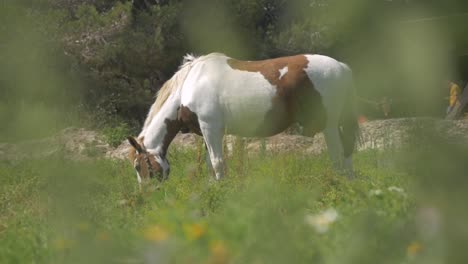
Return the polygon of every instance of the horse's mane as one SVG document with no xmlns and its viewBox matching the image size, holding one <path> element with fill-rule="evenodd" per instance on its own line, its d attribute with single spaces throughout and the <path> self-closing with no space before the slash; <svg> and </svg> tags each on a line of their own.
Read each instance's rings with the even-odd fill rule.
<svg viewBox="0 0 468 264">
<path fill-rule="evenodd" d="M 197 62 L 204 60 L 213 56 L 225 56 L 224 54 L 218 53 L 213 53 L 198 57 L 192 54 L 186 54 L 183 58 L 182 64 L 179 66 L 179 70 L 167 81 L 163 85 L 157 93 L 155 102 L 153 103 L 143 126 L 142 134 L 154 117 L 160 110 L 171 94 L 175 92 L 184 82 L 187 76 L 193 65 Z"/>
<path fill-rule="evenodd" d="M 167 81 L 163 85 L 157 93 L 155 102 L 153 103 L 143 126 L 142 134 L 154 117 L 160 110 L 171 94 L 175 92 L 184 82 L 187 76 L 193 65 L 197 62 L 204 60 L 213 56 L 225 56 L 224 54 L 218 53 L 212 53 L 207 55 L 201 56 L 198 57 L 192 54 L 186 54 L 183 58 L 182 64 L 179 66 L 179 70 Z"/>
<path fill-rule="evenodd" d="M 179 86 L 184 82 L 187 75 L 190 70 L 193 63 L 197 58 L 197 57 L 191 54 L 188 54 L 183 57 L 183 63 L 179 66 L 179 70 L 173 75 L 173 77 L 166 81 L 157 93 L 155 102 L 152 105 L 144 124 L 143 131 L 144 131 L 154 117 L 159 111 L 163 105 L 172 93 L 176 91 Z"/>
</svg>

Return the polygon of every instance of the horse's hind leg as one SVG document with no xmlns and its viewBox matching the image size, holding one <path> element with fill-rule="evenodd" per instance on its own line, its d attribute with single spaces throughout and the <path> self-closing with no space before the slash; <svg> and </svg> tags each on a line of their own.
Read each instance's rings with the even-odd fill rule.
<svg viewBox="0 0 468 264">
<path fill-rule="evenodd" d="M 326 125 L 324 131 L 323 131 L 329 155 L 329 156 L 334 168 L 339 171 L 343 170 L 344 154 L 344 148 L 341 141 L 339 124 L 340 122 L 340 117 L 342 110 L 344 98 L 341 92 L 341 90 L 337 90 L 336 86 L 329 85 L 329 88 L 334 88 L 335 93 L 330 94 L 328 97 L 324 98 L 324 104 L 326 111 Z"/>
<path fill-rule="evenodd" d="M 209 152 L 207 147 L 205 143 L 206 156 L 205 157 L 205 163 L 208 171 L 212 173 L 213 174 L 215 173 L 213 167 L 212 163 L 211 162 L 210 152 Z"/>
<path fill-rule="evenodd" d="M 215 122 L 210 123 L 199 120 L 200 126 L 201 131 L 204 138 L 211 162 L 213 168 L 218 181 L 224 177 L 224 164 L 222 150 L 222 143 L 224 134 L 224 130 L 222 125 L 214 123 Z"/>
<path fill-rule="evenodd" d="M 334 168 L 338 170 L 342 170 L 343 168 L 343 148 L 340 140 L 339 129 L 337 125 L 338 124 L 332 124 L 328 125 L 328 123 L 324 131 L 324 135 L 329 155 L 329 157 L 332 163 Z"/>
</svg>

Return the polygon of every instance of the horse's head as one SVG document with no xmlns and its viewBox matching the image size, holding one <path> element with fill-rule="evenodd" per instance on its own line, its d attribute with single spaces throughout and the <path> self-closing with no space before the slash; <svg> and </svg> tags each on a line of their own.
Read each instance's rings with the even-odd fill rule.
<svg viewBox="0 0 468 264">
<path fill-rule="evenodd" d="M 166 158 L 161 156 L 146 149 L 143 143 L 139 143 L 138 140 L 132 137 L 126 137 L 133 148 L 130 152 L 129 157 L 137 173 L 139 183 L 140 181 L 149 179 L 153 178 L 157 178 L 161 182 L 167 179 L 170 171 L 169 164 Z"/>
</svg>

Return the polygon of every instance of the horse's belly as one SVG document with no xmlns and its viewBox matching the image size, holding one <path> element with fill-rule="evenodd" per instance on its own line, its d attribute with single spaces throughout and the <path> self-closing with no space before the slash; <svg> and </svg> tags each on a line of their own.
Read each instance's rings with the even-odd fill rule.
<svg viewBox="0 0 468 264">
<path fill-rule="evenodd" d="M 284 130 L 289 124 L 288 116 L 286 114 L 285 104 L 278 102 L 274 102 L 273 98 L 245 98 L 236 102 L 232 102 L 226 104 L 225 119 L 226 133 L 249 137 L 262 136 L 270 136 L 278 133 Z"/>
<path fill-rule="evenodd" d="M 221 104 L 224 108 L 224 120 L 226 128 L 228 134 L 233 134 L 252 137 L 257 136 L 269 136 L 280 132 L 285 129 L 288 117 L 286 113 L 286 104 L 278 98 L 276 87 L 270 83 L 261 74 L 254 72 L 248 72 L 236 71 L 227 75 L 224 81 Z"/>
</svg>

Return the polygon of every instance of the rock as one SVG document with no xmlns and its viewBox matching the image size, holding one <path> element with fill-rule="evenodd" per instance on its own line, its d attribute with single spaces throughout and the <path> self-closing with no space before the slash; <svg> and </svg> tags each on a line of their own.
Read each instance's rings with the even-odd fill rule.
<svg viewBox="0 0 468 264">
<path fill-rule="evenodd" d="M 68 159 L 79 160 L 94 159 L 92 158 L 103 157 L 105 153 L 113 149 L 105 142 L 105 138 L 96 131 L 88 130 L 81 128 L 66 128 L 55 135 L 44 139 L 24 141 L 17 144 L 0 143 L 0 161 L 14 161 L 28 158 L 37 159 L 46 158 L 51 156 L 58 155 Z"/>
<path fill-rule="evenodd" d="M 130 145 L 127 140 L 125 140 L 115 149 L 110 149 L 110 150 L 106 152 L 106 158 L 115 159 L 119 159 L 123 160 L 127 158 L 130 149 Z"/>
</svg>

